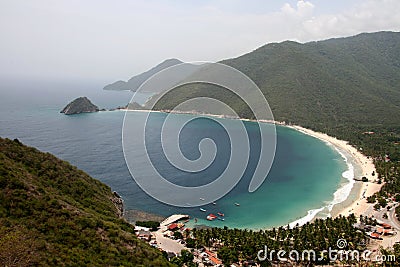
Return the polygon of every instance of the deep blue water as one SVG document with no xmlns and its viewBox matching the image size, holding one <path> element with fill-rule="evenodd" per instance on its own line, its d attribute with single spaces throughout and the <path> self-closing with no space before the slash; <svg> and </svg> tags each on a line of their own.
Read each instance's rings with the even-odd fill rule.
<svg viewBox="0 0 400 267">
<path fill-rule="evenodd" d="M 122 124 L 124 115 L 124 111 L 104 112 L 68 116 L 58 113 L 70 100 L 83 95 L 88 96 L 97 106 L 110 108 L 126 104 L 132 95 L 127 92 L 110 92 L 101 90 L 101 86 L 57 83 L 5 83 L 0 89 L 0 137 L 19 138 L 24 143 L 55 155 L 82 169 L 94 177 L 107 184 L 122 195 L 127 209 L 138 209 L 163 215 L 174 213 L 186 213 L 198 218 L 200 223 L 209 223 L 203 219 L 207 215 L 196 208 L 177 208 L 163 204 L 146 195 L 136 184 L 132 178 L 125 163 L 121 141 Z M 346 165 L 336 151 L 322 142 L 311 137 L 285 127 L 277 127 L 277 150 L 274 163 L 266 181 L 255 193 L 247 192 L 249 182 L 258 157 L 255 151 L 250 156 L 250 161 L 243 178 L 235 188 L 215 205 L 206 205 L 207 213 L 225 212 L 225 222 L 215 221 L 208 224 L 220 226 L 260 228 L 285 224 L 305 216 L 309 210 L 321 208 L 333 200 L 333 194 L 343 181 L 342 172 L 346 170 Z M 153 145 L 151 159 L 170 180 L 178 184 L 187 185 L 196 185 L 208 183 L 222 172 L 228 158 L 230 146 L 223 129 L 216 123 L 209 119 L 198 119 L 187 125 L 182 133 L 181 145 L 183 154 L 189 158 L 195 159 L 198 155 L 197 143 L 204 137 L 212 138 L 218 145 L 218 152 L 215 162 L 202 174 L 184 175 L 170 166 L 160 151 L 159 131 L 159 122 L 165 118 L 165 114 L 155 113 L 153 117 L 154 123 L 149 126 L 153 132 L 147 137 Z M 257 152 L 259 141 L 258 128 L 254 123 L 244 122 L 250 136 L 252 149 Z M 175 115 L 177 120 L 183 116 L 192 115 Z M 235 201 L 240 203 L 240 207 L 234 206 Z M 138 159 L 144 155 L 137 154 Z M 144 115 L 137 112 L 137 116 Z"/>
</svg>

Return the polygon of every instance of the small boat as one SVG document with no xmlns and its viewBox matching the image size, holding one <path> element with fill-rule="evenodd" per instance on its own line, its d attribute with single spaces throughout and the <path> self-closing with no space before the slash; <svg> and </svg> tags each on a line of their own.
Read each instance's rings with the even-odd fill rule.
<svg viewBox="0 0 400 267">
<path fill-rule="evenodd" d="M 206 212 L 206 210 L 202 208 L 199 209 L 201 210 L 199 211 Z"/>
<path fill-rule="evenodd" d="M 235 203 L 236 206 L 240 206 L 240 204 L 239 203 Z"/>
<path fill-rule="evenodd" d="M 184 223 L 188 223 L 189 221 L 189 219 L 188 219 L 184 221 Z"/>
<path fill-rule="evenodd" d="M 212 221 L 217 218 L 217 216 L 213 214 L 209 214 L 207 217 L 207 220 Z"/>
<path fill-rule="evenodd" d="M 218 220 L 224 221 L 226 219 L 219 217 L 218 216 Z"/>
<path fill-rule="evenodd" d="M 200 198 L 200 200 L 204 201 L 205 199 L 204 198 Z"/>
<path fill-rule="evenodd" d="M 220 212 L 217 213 L 217 214 L 222 217 L 224 216 L 224 214 Z"/>
<path fill-rule="evenodd" d="M 195 223 L 197 223 L 197 218 L 193 219 L 195 220 Z"/>
<path fill-rule="evenodd" d="M 215 205 L 218 203 L 214 202 L 211 204 Z"/>
</svg>

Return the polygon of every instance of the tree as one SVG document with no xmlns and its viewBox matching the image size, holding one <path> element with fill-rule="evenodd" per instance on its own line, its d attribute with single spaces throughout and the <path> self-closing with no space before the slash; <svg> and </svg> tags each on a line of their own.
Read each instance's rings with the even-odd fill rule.
<svg viewBox="0 0 400 267">
<path fill-rule="evenodd" d="M 191 238 L 187 238 L 186 241 L 186 246 L 189 248 L 195 248 L 196 244 L 195 240 Z"/>
<path fill-rule="evenodd" d="M 182 233 L 178 231 L 174 232 L 174 237 L 177 239 L 182 239 L 183 237 Z"/>
<path fill-rule="evenodd" d="M 375 203 L 376 201 L 376 195 L 372 195 L 372 196 L 367 197 L 367 202 L 370 203 Z"/>
<path fill-rule="evenodd" d="M 173 257 L 170 261 L 171 263 L 176 265 L 180 267 L 183 266 L 183 263 L 181 258 L 179 257 Z"/>
<path fill-rule="evenodd" d="M 238 254 L 236 250 L 225 246 L 218 250 L 218 256 L 222 261 L 225 265 L 229 265 L 238 261 Z"/>
<path fill-rule="evenodd" d="M 379 205 L 383 208 L 387 206 L 387 202 L 385 198 L 382 197 L 378 199 L 378 201 Z"/>
<path fill-rule="evenodd" d="M 193 261 L 194 257 L 194 255 L 190 252 L 187 250 L 181 250 L 181 259 L 183 263 L 188 263 Z"/>
</svg>

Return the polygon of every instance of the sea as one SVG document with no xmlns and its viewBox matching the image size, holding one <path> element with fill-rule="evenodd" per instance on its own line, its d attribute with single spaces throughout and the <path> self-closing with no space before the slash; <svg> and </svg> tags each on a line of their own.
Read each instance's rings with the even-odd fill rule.
<svg viewBox="0 0 400 267">
<path fill-rule="evenodd" d="M 166 216 L 178 213 L 191 215 L 190 226 L 201 225 L 236 228 L 261 229 L 289 225 L 302 224 L 316 217 L 329 217 L 333 205 L 342 202 L 349 196 L 355 171 L 351 156 L 320 140 L 284 126 L 277 126 L 277 143 L 275 159 L 266 180 L 255 192 L 249 193 L 248 186 L 258 159 L 257 149 L 251 149 L 249 162 L 241 180 L 228 194 L 217 200 L 215 204 L 208 204 L 201 207 L 205 211 L 200 211 L 199 207 L 185 208 L 176 207 L 164 204 L 146 194 L 136 183 L 129 172 L 124 158 L 121 135 L 125 111 L 108 111 L 68 116 L 60 113 L 61 109 L 72 100 L 80 96 L 86 96 L 101 108 L 113 108 L 127 104 L 132 96 L 132 92 L 120 91 L 104 91 L 101 84 L 78 82 L 62 82 L 5 80 L 0 86 L 0 137 L 13 139 L 17 138 L 26 145 L 33 146 L 44 152 L 49 152 L 83 170 L 93 177 L 103 182 L 119 193 L 124 200 L 125 210 L 133 209 Z M 187 156 L 195 158 L 198 153 L 198 142 L 205 137 L 212 138 L 217 145 L 217 154 L 212 168 L 208 168 L 206 172 L 195 177 L 200 184 L 208 183 L 223 171 L 230 148 L 225 131 L 211 118 L 206 118 L 185 114 L 174 114 L 171 119 L 178 121 L 184 116 L 192 116 L 195 120 L 182 131 L 182 141 L 180 145 Z M 159 123 L 168 115 L 163 113 L 154 113 L 149 127 L 154 133 L 149 136 L 150 142 L 160 147 Z M 249 137 L 251 148 L 258 148 L 260 141 L 259 128 L 255 122 L 244 122 Z M 175 168 L 162 168 L 170 181 L 185 185 L 184 175 Z M 152 161 L 163 165 L 166 159 L 161 150 L 152 154 Z M 207 221 L 206 216 L 210 213 L 224 213 L 223 220 Z M 144 103 L 150 95 L 141 94 L 138 99 Z M 143 155 L 139 153 L 135 156 L 139 160 Z M 144 113 L 137 112 L 138 119 Z"/>
</svg>

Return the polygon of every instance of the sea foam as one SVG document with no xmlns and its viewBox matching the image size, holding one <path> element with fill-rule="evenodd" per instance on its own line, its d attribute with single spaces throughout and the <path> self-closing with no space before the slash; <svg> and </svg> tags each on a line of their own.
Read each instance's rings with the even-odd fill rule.
<svg viewBox="0 0 400 267">
<path fill-rule="evenodd" d="M 334 205 L 344 202 L 349 196 L 353 187 L 355 182 L 354 177 L 354 167 L 353 165 L 342 151 L 335 147 L 335 148 L 342 157 L 346 163 L 347 167 L 347 170 L 342 173 L 342 177 L 346 179 L 347 180 L 346 182 L 342 184 L 334 194 L 334 198 L 332 202 L 328 205 L 328 209 L 330 213 L 331 212 L 333 208 Z"/>
<path fill-rule="evenodd" d="M 299 219 L 289 223 L 289 227 L 294 228 L 297 224 L 301 226 L 314 219 L 316 215 L 325 209 L 329 209 L 329 213 L 326 217 L 331 217 L 330 211 L 331 212 L 334 206 L 345 201 L 349 196 L 353 187 L 355 182 L 354 177 L 355 176 L 354 171 L 354 167 L 353 165 L 342 151 L 333 145 L 329 142 L 325 141 L 328 145 L 333 147 L 341 156 L 344 160 L 347 166 L 347 170 L 342 173 L 342 177 L 348 181 L 342 183 L 334 194 L 333 200 L 326 205 L 320 208 L 316 209 L 312 209 L 307 212 L 307 215 Z"/>
<path fill-rule="evenodd" d="M 307 215 L 289 224 L 289 227 L 292 228 L 296 226 L 298 224 L 300 226 L 301 226 L 312 220 L 318 213 L 322 211 L 325 207 L 321 207 L 323 208 L 309 210 L 307 213 Z"/>
</svg>

